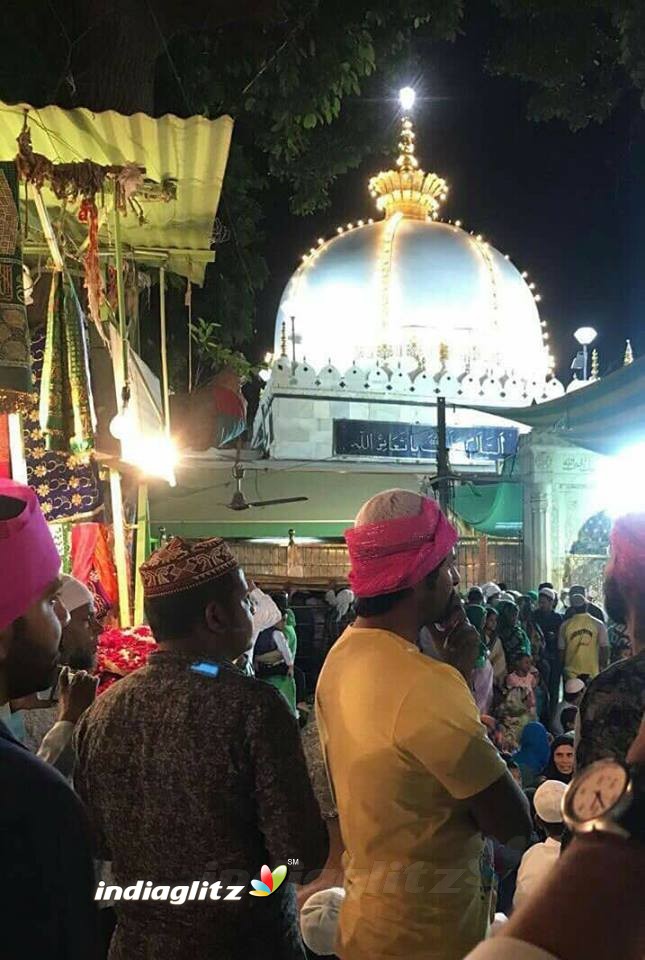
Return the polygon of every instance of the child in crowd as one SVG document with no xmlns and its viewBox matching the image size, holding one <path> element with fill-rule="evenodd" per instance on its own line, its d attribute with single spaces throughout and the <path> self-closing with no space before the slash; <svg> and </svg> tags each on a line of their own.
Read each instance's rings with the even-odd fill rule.
<svg viewBox="0 0 645 960">
<path fill-rule="evenodd" d="M 506 678 L 506 685 L 509 690 L 520 688 L 526 691 L 525 703 L 529 721 L 535 720 L 537 716 L 537 709 L 536 690 L 539 684 L 539 675 L 533 664 L 531 656 L 524 654 L 516 659 L 513 670 Z"/>
<path fill-rule="evenodd" d="M 561 841 L 564 828 L 561 810 L 562 800 L 566 787 L 564 783 L 558 780 L 546 780 L 534 793 L 534 804 L 536 815 L 536 826 L 546 833 L 546 840 L 531 847 L 524 855 L 519 867 L 513 905 L 515 909 L 529 897 L 547 874 L 556 866 L 561 850 Z"/>
</svg>

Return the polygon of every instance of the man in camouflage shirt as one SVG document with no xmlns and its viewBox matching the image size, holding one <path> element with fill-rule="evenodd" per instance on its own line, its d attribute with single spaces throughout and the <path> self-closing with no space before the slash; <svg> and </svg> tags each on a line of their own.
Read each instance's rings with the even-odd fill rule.
<svg viewBox="0 0 645 960">
<path fill-rule="evenodd" d="M 576 766 L 578 770 L 599 759 L 612 757 L 624 762 L 630 746 L 637 735 L 645 708 L 645 607 L 643 586 L 645 582 L 645 514 L 625 516 L 615 523 L 611 536 L 612 554 L 605 578 L 605 596 L 607 612 L 612 621 L 625 624 L 627 633 L 632 643 L 633 656 L 615 663 L 600 673 L 590 684 L 580 706 L 579 725 L 576 756 Z"/>
</svg>

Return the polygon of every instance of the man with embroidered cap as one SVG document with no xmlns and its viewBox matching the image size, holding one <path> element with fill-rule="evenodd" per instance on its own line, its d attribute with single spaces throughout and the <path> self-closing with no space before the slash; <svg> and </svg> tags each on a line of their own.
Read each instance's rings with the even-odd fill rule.
<svg viewBox="0 0 645 960">
<path fill-rule="evenodd" d="M 241 900 L 188 900 L 180 906 L 152 897 L 145 902 L 122 899 L 115 903 L 118 920 L 109 960 L 195 960 L 211 956 L 223 960 L 300 960 L 304 957 L 293 886 L 285 882 L 268 898 L 249 897 L 247 887 L 265 864 L 273 869 L 294 859 L 307 880 L 324 866 L 328 850 L 327 834 L 308 777 L 297 726 L 280 694 L 273 687 L 242 673 L 233 663 L 250 648 L 253 626 L 248 584 L 232 552 L 220 538 L 191 543 L 176 537 L 141 566 L 146 614 L 159 648 L 147 665 L 110 687 L 80 721 L 75 737 L 79 764 L 74 783 L 87 803 L 98 839 L 101 859 L 111 860 L 115 884 L 125 888 L 142 879 L 171 889 L 204 882 L 242 885 Z"/>
<path fill-rule="evenodd" d="M 18 743 L 0 721 L 0 900 L 2 915 L 0 954 L 4 960 L 45 957 L 49 960 L 84 960 L 95 955 L 95 929 L 94 880 L 87 823 L 82 806 L 61 775 Z M 67 622 L 67 612 L 60 600 L 60 558 L 33 490 L 10 480 L 0 479 L 0 561 L 2 572 L 0 591 L 0 704 L 5 705 L 56 683 L 62 625 Z"/>
<path fill-rule="evenodd" d="M 493 869 L 486 859 L 482 834 L 523 847 L 531 829 L 527 803 L 487 735 L 465 678 L 449 663 L 423 656 L 418 648 L 419 632 L 424 625 L 432 628 L 438 649 L 446 651 L 470 642 L 474 629 L 467 623 L 455 590 L 459 581 L 454 556 L 457 533 L 434 500 L 403 490 L 390 490 L 373 497 L 360 510 L 353 529 L 346 532 L 357 618 L 329 652 L 318 682 L 316 705 L 321 740 L 339 813 L 340 827 L 346 849 L 345 876 L 346 899 L 342 905 L 337 953 L 345 960 L 460 960 L 486 933 L 491 903 Z"/>
</svg>

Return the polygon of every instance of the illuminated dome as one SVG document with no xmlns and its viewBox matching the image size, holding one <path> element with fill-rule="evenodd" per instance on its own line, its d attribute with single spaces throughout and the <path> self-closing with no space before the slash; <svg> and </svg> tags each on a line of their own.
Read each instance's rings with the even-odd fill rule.
<svg viewBox="0 0 645 960">
<path fill-rule="evenodd" d="M 404 117 L 397 170 L 383 172 L 370 180 L 370 191 L 385 219 L 346 225 L 330 240 L 318 242 L 289 281 L 280 303 L 275 332 L 275 354 L 292 353 L 287 344 L 295 331 L 296 359 L 317 370 L 330 365 L 343 372 L 356 363 L 363 368 L 381 360 L 388 367 L 447 369 L 457 375 L 504 376 L 521 380 L 544 381 L 552 366 L 538 310 L 535 290 L 513 264 L 480 236 L 473 236 L 456 224 L 437 221 L 439 206 L 448 189 L 444 180 L 419 169 L 414 152 L 414 134 L 410 120 Z"/>
</svg>

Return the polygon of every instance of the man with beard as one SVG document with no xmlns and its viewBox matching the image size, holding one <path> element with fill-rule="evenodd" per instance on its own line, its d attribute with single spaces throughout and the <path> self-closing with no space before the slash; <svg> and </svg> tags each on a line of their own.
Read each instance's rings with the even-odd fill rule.
<svg viewBox="0 0 645 960">
<path fill-rule="evenodd" d="M 101 858 L 112 862 L 114 882 L 125 890 L 143 879 L 155 885 L 147 903 L 116 895 L 118 924 L 110 948 L 110 960 L 304 960 L 292 882 L 277 884 L 271 898 L 249 896 L 244 888 L 262 871 L 262 881 L 279 866 L 296 863 L 302 879 L 314 879 L 328 857 L 328 837 L 308 776 L 297 725 L 282 696 L 271 685 L 247 676 L 233 664 L 251 647 L 253 630 L 252 607 L 245 575 L 226 543 L 219 538 L 190 542 L 176 537 L 141 565 L 146 615 L 159 648 L 145 666 L 119 681 L 98 698 L 79 723 L 75 734 L 78 758 L 74 784 L 88 806 Z M 172 903 L 169 891 L 184 891 L 184 902 Z"/>
<path fill-rule="evenodd" d="M 611 757 L 624 761 L 630 746 L 637 735 L 645 707 L 645 595 L 642 590 L 645 579 L 645 514 L 631 514 L 616 520 L 611 533 L 611 557 L 606 571 L 604 588 L 607 613 L 613 622 L 624 624 L 632 645 L 634 656 L 617 662 L 601 672 L 589 685 L 580 706 L 579 733 L 576 755 L 577 771 L 600 758 Z"/>
<path fill-rule="evenodd" d="M 316 693 L 316 709 L 322 745 L 337 805 L 345 850 L 345 900 L 341 909 L 337 953 L 346 960 L 427 960 L 460 960 L 486 933 L 490 914 L 493 872 L 482 834 L 523 847 L 531 831 L 528 805 L 486 733 L 465 678 L 451 663 L 424 656 L 418 648 L 419 632 L 426 625 L 434 632 L 436 648 L 448 662 L 455 647 L 478 645 L 477 631 L 467 622 L 455 589 L 459 582 L 454 555 L 457 533 L 434 500 L 405 490 L 391 490 L 376 495 L 362 507 L 346 537 L 351 563 L 350 582 L 356 597 L 356 620 L 331 649 L 321 672 Z"/>
<path fill-rule="evenodd" d="M 63 575 L 60 599 L 69 614 L 69 622 L 63 627 L 60 650 L 60 663 L 68 669 L 62 670 L 57 688 L 39 693 L 36 697 L 31 698 L 23 717 L 25 731 L 24 744 L 47 762 L 53 764 L 66 776 L 71 776 L 75 759 L 70 740 L 76 723 L 95 698 L 98 680 L 89 675 L 96 669 L 97 646 L 101 628 L 96 618 L 93 596 L 87 586 L 72 576 Z"/>
<path fill-rule="evenodd" d="M 45 957 L 49 960 L 86 960 L 94 955 L 95 935 L 94 880 L 88 833 L 83 808 L 63 778 L 56 771 L 26 750 L 0 721 L 0 901 L 2 905 L 2 944 L 0 952 L 4 960 Z M 33 490 L 10 480 L 0 479 L 0 554 L 4 585 L 0 592 L 0 701 L 1 705 L 51 686 L 56 680 L 62 624 L 67 621 L 67 612 L 60 600 L 60 558 Z"/>
</svg>

